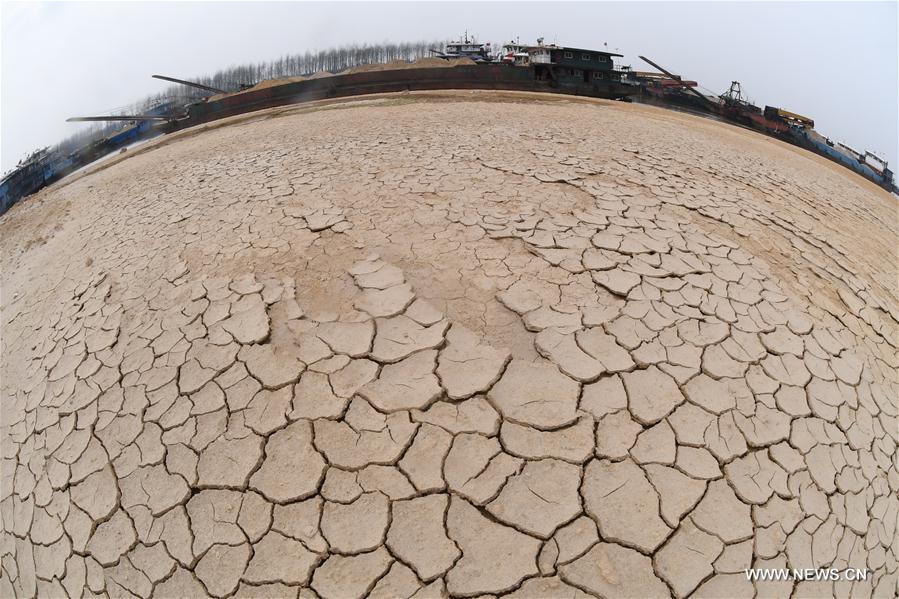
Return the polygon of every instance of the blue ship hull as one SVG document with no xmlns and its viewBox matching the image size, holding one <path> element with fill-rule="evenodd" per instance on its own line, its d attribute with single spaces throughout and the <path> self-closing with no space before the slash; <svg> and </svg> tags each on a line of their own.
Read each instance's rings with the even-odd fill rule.
<svg viewBox="0 0 899 599">
<path fill-rule="evenodd" d="M 841 164 L 873 182 L 891 192 L 897 192 L 898 188 L 894 185 L 893 174 L 891 170 L 885 169 L 881 172 L 855 157 L 828 144 L 826 138 L 818 139 L 810 134 L 807 130 L 800 127 L 791 127 L 791 135 L 798 145 Z"/>
<path fill-rule="evenodd" d="M 144 121 L 83 147 L 68 155 L 63 155 L 56 152 L 50 152 L 32 160 L 10 173 L 0 181 L 0 214 L 4 213 L 19 200 L 40 190 L 60 180 L 66 176 L 108 155 L 136 142 L 151 138 L 161 134 L 160 130 L 154 127 L 151 121 Z M 165 114 L 173 108 L 169 103 L 147 112 L 151 114 Z"/>
</svg>

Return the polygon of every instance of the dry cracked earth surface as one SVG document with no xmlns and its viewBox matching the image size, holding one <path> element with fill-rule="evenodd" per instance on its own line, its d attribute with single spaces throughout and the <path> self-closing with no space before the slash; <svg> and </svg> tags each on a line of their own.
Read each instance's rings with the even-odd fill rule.
<svg viewBox="0 0 899 599">
<path fill-rule="evenodd" d="M 897 587 L 897 435 L 896 200 L 847 171 L 770 139 L 734 127 L 646 107 L 515 94 L 451 93 L 396 96 L 271 111 L 172 136 L 23 202 L 0 220 L 3 291 L 0 596 L 7 597 L 647 597 L 894 597 Z M 749 568 L 868 568 L 865 581 L 748 582 Z"/>
</svg>

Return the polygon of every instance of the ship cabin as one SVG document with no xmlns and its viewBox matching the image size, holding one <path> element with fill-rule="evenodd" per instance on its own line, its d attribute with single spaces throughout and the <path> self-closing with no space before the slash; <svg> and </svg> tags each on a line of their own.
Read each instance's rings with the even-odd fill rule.
<svg viewBox="0 0 899 599">
<path fill-rule="evenodd" d="M 479 43 L 473 38 L 469 38 L 467 32 L 460 40 L 446 43 L 444 52 L 439 52 L 431 49 L 431 53 L 445 59 L 468 58 L 477 62 L 489 62 L 491 58 L 491 43 Z"/>
<path fill-rule="evenodd" d="M 540 70 L 547 71 L 543 74 L 557 80 L 562 83 L 590 83 L 620 79 L 620 73 L 614 70 L 613 58 L 624 55 L 603 51 L 566 47 L 547 46 L 543 48 L 537 60 L 532 60 L 537 65 L 546 65 L 551 68 L 552 73 L 538 67 L 538 78 Z"/>
<path fill-rule="evenodd" d="M 507 49 L 512 50 L 507 56 L 507 61 L 517 66 L 533 66 L 537 80 L 550 80 L 565 84 L 578 84 L 607 83 L 611 81 L 620 81 L 621 73 L 614 69 L 613 59 L 624 55 L 611 52 L 543 44 L 542 39 L 538 39 L 538 45 L 526 47 L 507 45 Z"/>
</svg>

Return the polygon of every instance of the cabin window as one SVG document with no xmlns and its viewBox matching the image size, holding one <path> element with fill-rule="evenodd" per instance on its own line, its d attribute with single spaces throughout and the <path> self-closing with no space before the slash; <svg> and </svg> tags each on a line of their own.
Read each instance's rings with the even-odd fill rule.
<svg viewBox="0 0 899 599">
<path fill-rule="evenodd" d="M 573 58 L 573 52 L 566 51 L 565 53 L 564 51 L 564 58 L 569 59 Z"/>
<path fill-rule="evenodd" d="M 599 80 L 604 79 L 604 73 L 602 72 L 594 72 L 594 78 L 595 80 Z"/>
<path fill-rule="evenodd" d="M 573 69 L 572 71 L 572 75 L 576 77 L 580 77 L 583 76 L 583 71 L 580 69 Z"/>
<path fill-rule="evenodd" d="M 590 59 L 590 54 L 586 53 L 583 53 L 582 56 L 582 60 L 589 61 Z"/>
<path fill-rule="evenodd" d="M 600 63 L 601 62 L 607 62 L 607 57 L 603 55 L 599 55 L 598 59 Z"/>
</svg>

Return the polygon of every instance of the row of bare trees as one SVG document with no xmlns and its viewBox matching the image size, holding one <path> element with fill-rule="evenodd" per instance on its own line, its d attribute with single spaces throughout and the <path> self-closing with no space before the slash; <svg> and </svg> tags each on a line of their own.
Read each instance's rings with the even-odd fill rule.
<svg viewBox="0 0 899 599">
<path fill-rule="evenodd" d="M 274 60 L 253 65 L 244 65 L 233 67 L 221 71 L 199 82 L 225 89 L 233 88 L 237 84 L 251 84 L 268 79 L 308 75 L 320 71 L 338 72 L 351 67 L 401 60 L 411 61 L 428 56 L 431 49 L 442 49 L 444 43 L 419 41 L 399 44 L 388 43 L 369 45 L 354 45 L 315 52 L 307 52 L 303 54 L 287 55 Z"/>
<path fill-rule="evenodd" d="M 445 41 L 417 42 L 352 45 L 313 52 L 288 55 L 266 62 L 231 66 L 206 76 L 194 77 L 192 81 L 228 91 L 237 91 L 243 86 L 250 86 L 264 80 L 308 75 L 323 71 L 335 73 L 352 67 L 389 62 L 399 60 L 411 61 L 429 56 L 431 49 L 443 49 Z M 133 104 L 118 110 L 115 114 L 142 114 L 164 103 L 184 104 L 202 99 L 210 94 L 198 89 L 180 85 L 171 85 L 160 93 L 148 96 Z M 67 154 L 91 142 L 109 135 L 122 128 L 122 124 L 92 124 L 65 139 L 52 149 L 58 152 Z M 182 75 L 174 72 L 173 77 Z"/>
</svg>

